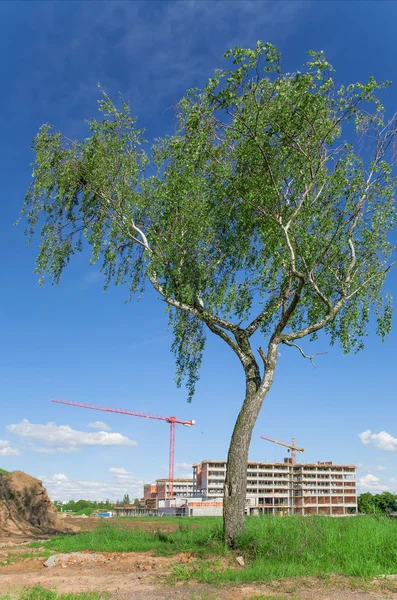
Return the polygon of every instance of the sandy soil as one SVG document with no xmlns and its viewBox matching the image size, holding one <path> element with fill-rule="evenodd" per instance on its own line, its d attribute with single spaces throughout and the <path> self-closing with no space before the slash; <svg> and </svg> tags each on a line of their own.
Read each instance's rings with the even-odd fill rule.
<svg viewBox="0 0 397 600">
<path fill-rule="evenodd" d="M 109 593 L 112 600 L 250 600 L 254 598 L 258 600 L 280 600 L 285 597 L 291 600 L 397 600 L 397 580 L 387 581 L 379 581 L 353 589 L 352 581 L 342 578 L 334 577 L 324 582 L 315 578 L 306 578 L 269 582 L 265 585 L 254 584 L 241 587 L 229 586 L 219 587 L 190 583 L 168 584 L 167 578 L 175 564 L 185 564 L 193 562 L 194 558 L 186 554 L 181 554 L 170 557 L 154 557 L 149 553 L 97 553 L 95 561 L 74 561 L 48 568 L 44 566 L 45 558 L 40 555 L 40 549 L 30 549 L 27 545 L 31 539 L 13 539 L 9 537 L 0 542 L 0 593 L 10 592 L 39 583 L 44 587 L 57 589 L 61 592 L 72 592 L 96 590 Z M 124 525 L 130 527 L 144 527 L 155 529 L 169 530 L 173 528 L 173 524 L 165 524 L 145 522 L 125 521 Z M 80 525 L 83 530 L 98 526 L 98 520 L 90 519 L 71 519 L 73 525 Z M 22 557 L 27 552 L 36 554 L 27 558 Z"/>
<path fill-rule="evenodd" d="M 51 534 L 57 532 L 66 532 L 68 526 L 64 520 L 60 519 L 56 508 L 49 498 L 41 481 L 21 471 L 14 472 L 0 475 L 0 531 L 2 536 L 17 537 L 21 538 L 34 535 Z"/>
</svg>

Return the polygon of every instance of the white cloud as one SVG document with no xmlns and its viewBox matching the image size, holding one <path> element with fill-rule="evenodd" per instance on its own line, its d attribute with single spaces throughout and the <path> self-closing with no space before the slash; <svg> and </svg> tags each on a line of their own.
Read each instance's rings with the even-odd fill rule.
<svg viewBox="0 0 397 600">
<path fill-rule="evenodd" d="M 27 419 L 23 419 L 19 424 L 11 424 L 7 428 L 10 432 L 18 436 L 34 442 L 40 442 L 42 446 L 32 446 L 31 450 L 42 453 L 69 452 L 79 451 L 81 447 L 94 446 L 137 446 L 137 442 L 128 438 L 120 433 L 109 433 L 104 431 L 92 432 L 88 432 L 73 430 L 69 425 L 63 425 L 57 426 L 56 423 L 38 424 L 32 424 Z"/>
<path fill-rule="evenodd" d="M 375 468 L 376 471 L 384 471 L 388 469 L 384 466 L 380 465 L 376 465 Z"/>
<path fill-rule="evenodd" d="M 64 482 L 69 480 L 67 476 L 66 475 L 62 473 L 58 473 L 53 475 L 53 480 L 56 482 Z"/>
<path fill-rule="evenodd" d="M 359 438 L 364 445 L 373 445 L 377 448 L 381 450 L 393 452 L 397 452 L 397 438 L 388 433 L 384 431 L 375 434 L 370 431 L 372 430 L 367 430 L 359 434 Z"/>
<path fill-rule="evenodd" d="M 85 499 L 98 501 L 108 499 L 114 501 L 121 499 L 127 492 L 131 498 L 141 498 L 143 494 L 143 481 L 137 479 L 129 472 L 124 469 L 113 468 L 108 470 L 114 474 L 113 479 L 109 481 L 103 480 L 77 480 L 69 479 L 65 474 L 61 473 L 55 474 L 51 477 L 40 477 L 51 498 L 55 500 L 72 500 Z"/>
<path fill-rule="evenodd" d="M 361 491 L 378 492 L 387 491 L 389 490 L 388 486 L 381 483 L 379 478 L 369 473 L 362 477 L 358 479 L 358 487 Z"/>
<path fill-rule="evenodd" d="M 11 446 L 11 444 L 6 440 L 0 440 L 0 455 L 3 456 L 16 456 L 20 454 L 19 450 Z"/>
<path fill-rule="evenodd" d="M 96 421 L 88 424 L 89 427 L 102 431 L 111 431 L 111 427 L 109 426 L 105 423 L 101 421 Z"/>
</svg>

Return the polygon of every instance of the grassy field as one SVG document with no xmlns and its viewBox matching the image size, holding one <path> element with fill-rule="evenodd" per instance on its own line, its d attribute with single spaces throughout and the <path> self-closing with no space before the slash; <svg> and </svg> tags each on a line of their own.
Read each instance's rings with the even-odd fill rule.
<svg viewBox="0 0 397 600">
<path fill-rule="evenodd" d="M 110 552 L 140 552 L 151 551 L 160 556 L 183 552 L 193 553 L 198 558 L 194 563 L 175 566 L 173 580 L 186 580 L 193 579 L 208 583 L 248 582 L 303 575 L 324 575 L 335 574 L 367 578 L 383 574 L 397 573 L 397 521 L 381 517 L 364 517 L 337 519 L 322 517 L 249 517 L 245 534 L 239 540 L 239 553 L 244 557 L 246 564 L 243 568 L 237 567 L 233 558 L 236 554 L 230 553 L 222 543 L 222 520 L 216 518 L 176 519 L 158 519 L 161 524 L 178 522 L 179 526 L 174 532 L 150 531 L 123 527 L 121 518 L 117 523 L 107 523 L 92 531 L 72 536 L 57 537 L 45 543 L 46 549 L 57 552 L 67 552 L 84 550 Z M 216 566 L 216 558 L 230 558 L 231 568 L 224 568 L 224 559 Z"/>
</svg>

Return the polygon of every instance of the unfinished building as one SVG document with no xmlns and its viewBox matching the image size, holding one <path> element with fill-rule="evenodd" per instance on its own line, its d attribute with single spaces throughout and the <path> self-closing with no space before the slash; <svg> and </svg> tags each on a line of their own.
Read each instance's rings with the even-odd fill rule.
<svg viewBox="0 0 397 600">
<path fill-rule="evenodd" d="M 356 482 L 356 467 L 352 465 L 335 465 L 331 462 L 321 462 L 310 464 L 293 464 L 291 459 L 285 459 L 284 463 L 248 463 L 247 478 L 246 511 L 247 515 L 272 514 L 289 514 L 343 516 L 357 513 Z M 222 502 L 226 469 L 226 462 L 206 460 L 193 466 L 193 488 L 195 497 L 201 497 L 203 502 Z"/>
<path fill-rule="evenodd" d="M 195 491 L 194 490 L 192 477 L 188 478 L 175 478 L 173 481 L 173 506 L 180 506 L 185 503 L 194 496 Z M 157 490 L 156 499 L 156 509 L 163 508 L 169 503 L 169 493 L 170 483 L 169 478 L 156 479 L 156 486 Z"/>
<path fill-rule="evenodd" d="M 145 484 L 144 487 L 144 493 L 143 500 L 146 508 L 149 509 L 156 509 L 157 507 L 157 485 L 153 484 Z"/>
</svg>

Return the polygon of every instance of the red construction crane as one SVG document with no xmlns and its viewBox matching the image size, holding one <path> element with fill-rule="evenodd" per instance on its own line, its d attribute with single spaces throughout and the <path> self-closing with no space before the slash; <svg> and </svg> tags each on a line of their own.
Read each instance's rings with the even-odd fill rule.
<svg viewBox="0 0 397 600">
<path fill-rule="evenodd" d="M 296 447 L 296 439 L 292 437 L 292 445 L 286 444 L 286 443 L 263 436 L 259 436 L 263 439 L 279 445 L 283 446 L 287 448 L 291 451 L 291 460 L 292 464 L 296 464 L 296 452 L 304 452 L 304 448 L 300 448 Z"/>
<path fill-rule="evenodd" d="M 180 420 L 173 416 L 167 417 L 155 414 L 141 412 L 133 410 L 112 408 L 114 407 L 97 406 L 75 402 L 55 399 L 52 399 L 51 402 L 100 411 L 109 412 L 139 417 L 165 421 L 170 424 L 170 441 L 169 464 L 169 474 L 168 499 L 173 498 L 174 478 L 174 460 L 175 440 L 176 424 L 180 424 L 186 426 L 191 426 L 195 425 L 195 420 L 185 421 Z"/>
</svg>

